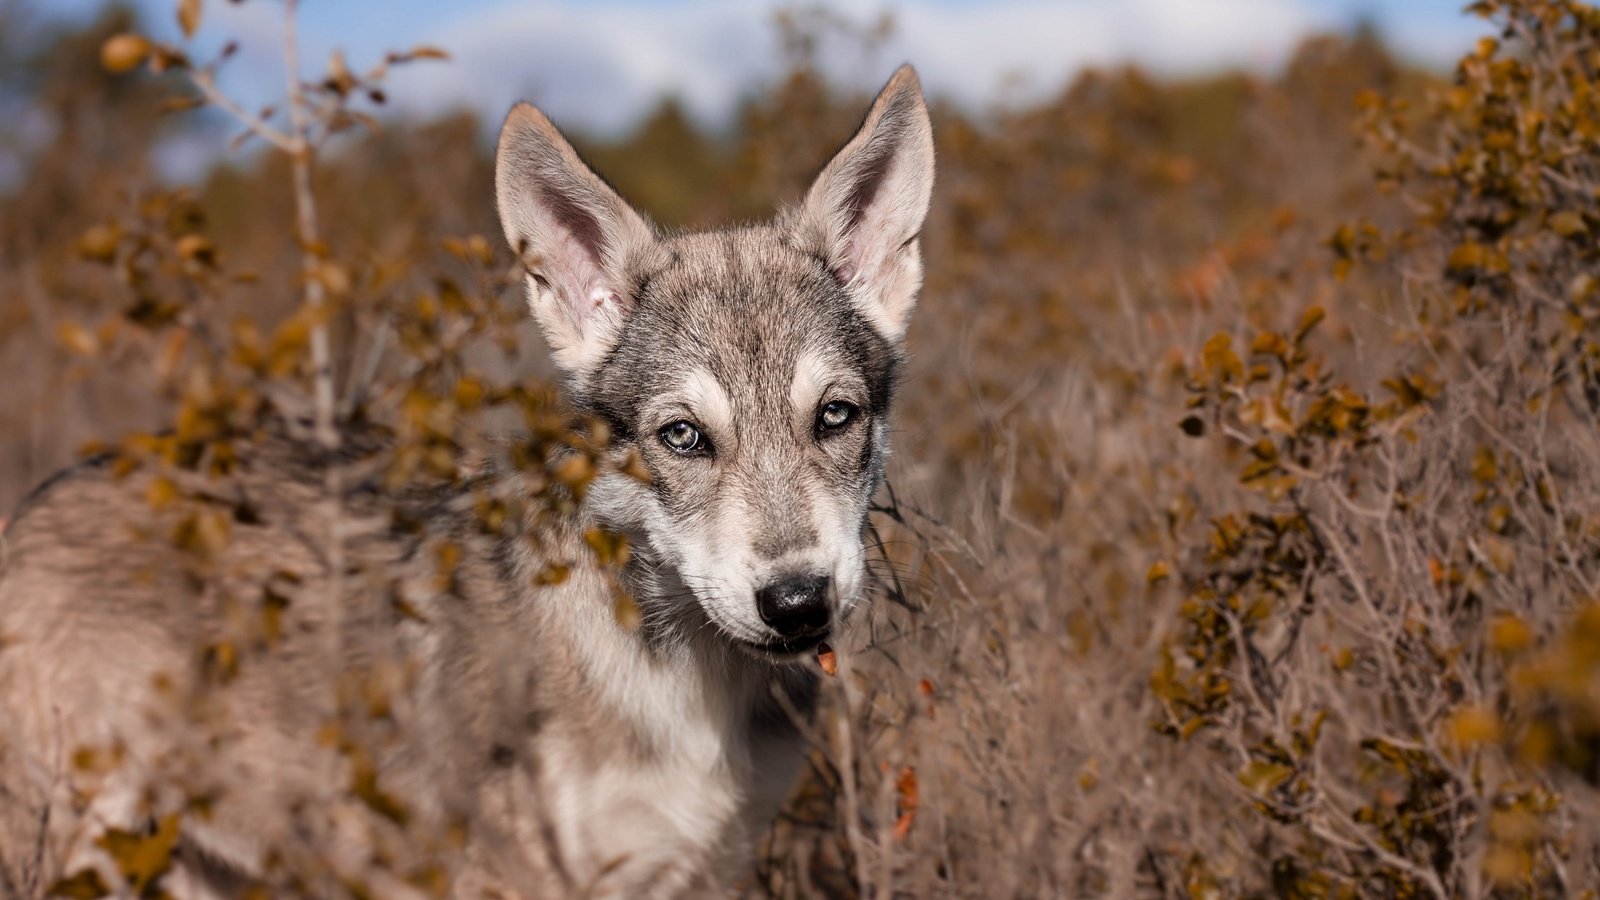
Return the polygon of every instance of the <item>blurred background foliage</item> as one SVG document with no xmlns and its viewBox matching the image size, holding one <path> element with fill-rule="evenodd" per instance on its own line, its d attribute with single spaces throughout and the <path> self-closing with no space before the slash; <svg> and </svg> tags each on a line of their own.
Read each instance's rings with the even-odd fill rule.
<svg viewBox="0 0 1600 900">
<path fill-rule="evenodd" d="M 1484 0 L 1471 8 L 1499 30 L 1447 73 L 1401 64 L 1372 29 L 1307 39 L 1279 71 L 1164 80 L 1131 67 L 1087 71 L 1045 103 L 977 113 L 934 101 L 940 184 L 923 243 L 928 272 L 901 399 L 880 574 L 895 602 L 879 603 L 823 723 L 853 734 L 851 755 L 821 740 L 810 775 L 740 889 L 775 895 L 1469 897 L 1594 896 L 1600 881 L 1600 347 L 1595 231 L 1600 228 L 1600 11 L 1570 0 Z M 32 113 L 0 122 L 23 172 L 0 195 L 0 507 L 8 508 L 87 443 L 166 423 L 187 400 L 155 386 L 172 374 L 111 335 L 140 325 L 127 275 L 97 264 L 110 224 L 136 213 L 176 240 L 202 233 L 220 271 L 201 316 L 274 328 L 296 314 L 300 264 L 286 161 L 246 151 L 206 163 L 175 193 L 153 174 L 159 145 L 204 115 L 165 108 L 187 89 L 172 75 L 112 76 L 98 64 L 105 39 L 140 27 L 129 10 L 112 6 L 82 28 L 49 24 L 15 1 L 0 4 L 0 97 L 28 97 Z M 866 98 L 833 91 L 815 64 L 823 41 L 870 45 L 892 22 L 797 12 L 781 16 L 788 73 L 744 102 L 730 128 L 708 131 L 668 99 L 621 137 L 574 136 L 593 165 L 665 229 L 742 222 L 793 200 L 855 122 Z M 441 295 L 440 269 L 498 246 L 487 124 L 466 113 L 357 130 L 321 155 L 314 181 L 325 239 L 346 280 L 333 314 L 338 342 L 371 338 L 360 305 L 381 296 Z M 538 385 L 551 372 L 536 351 L 509 363 L 512 376 Z M 20 140 L 44 116 L 48 141 Z"/>
</svg>

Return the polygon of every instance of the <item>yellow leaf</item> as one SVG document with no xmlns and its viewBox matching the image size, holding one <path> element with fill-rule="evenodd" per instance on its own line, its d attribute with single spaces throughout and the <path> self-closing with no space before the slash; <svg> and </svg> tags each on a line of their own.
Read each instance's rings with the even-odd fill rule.
<svg viewBox="0 0 1600 900">
<path fill-rule="evenodd" d="M 1495 457 L 1492 451 L 1486 447 L 1481 447 L 1475 452 L 1471 471 L 1474 479 L 1483 484 L 1490 484 L 1498 479 L 1498 469 Z"/>
<path fill-rule="evenodd" d="M 350 760 L 351 774 L 351 792 L 374 812 L 398 825 L 405 825 L 409 819 L 409 811 L 401 801 L 379 785 L 377 768 L 366 753 L 349 748 L 346 753 Z"/>
<path fill-rule="evenodd" d="M 1506 272 L 1509 267 L 1509 262 L 1505 255 L 1484 244 L 1469 241 L 1459 245 L 1450 253 L 1446 263 L 1446 274 L 1461 276 L 1481 271 L 1492 272 Z"/>
<path fill-rule="evenodd" d="M 179 836 L 178 815 L 174 813 L 161 818 L 154 833 L 148 835 L 112 828 L 96 841 L 116 862 L 119 869 L 138 895 L 169 869 Z"/>
<path fill-rule="evenodd" d="M 616 621 L 621 627 L 628 631 L 637 630 L 642 620 L 642 613 L 636 601 L 626 591 L 618 591 L 613 608 L 613 614 Z"/>
<path fill-rule="evenodd" d="M 1494 884 L 1509 887 L 1517 886 L 1526 881 L 1533 871 L 1533 858 L 1527 848 L 1497 844 L 1489 849 L 1484 858 L 1483 867 L 1484 872 Z"/>
<path fill-rule="evenodd" d="M 627 540 L 624 536 L 598 528 L 592 528 L 585 532 L 584 539 L 601 565 L 624 565 L 629 557 L 629 550 Z"/>
<path fill-rule="evenodd" d="M 176 484 L 170 479 L 164 476 L 159 476 L 151 480 L 146 492 L 146 502 L 153 508 L 158 508 L 166 506 L 178 498 L 179 494 Z"/>
<path fill-rule="evenodd" d="M 352 284 L 352 280 L 348 271 L 342 266 L 332 261 L 324 260 L 319 263 L 311 273 L 311 278 L 316 282 L 322 285 L 329 294 L 336 296 L 344 295 L 350 291 Z"/>
<path fill-rule="evenodd" d="M 1252 355 L 1267 355 L 1276 357 L 1280 359 L 1286 359 L 1289 351 L 1288 342 L 1279 334 L 1272 332 L 1262 332 L 1253 339 L 1250 348 Z"/>
<path fill-rule="evenodd" d="M 1511 614 L 1504 614 L 1495 617 L 1490 623 L 1488 631 L 1488 644 L 1492 649 L 1502 653 L 1514 653 L 1530 648 L 1534 641 L 1533 630 L 1521 619 Z"/>
<path fill-rule="evenodd" d="M 202 11 L 202 0 L 179 0 L 177 18 L 185 38 L 192 38 L 200 23 Z"/>
<path fill-rule="evenodd" d="M 93 900 L 112 895 L 111 889 L 103 880 L 97 871 L 85 868 L 68 878 L 56 881 L 49 889 L 48 896 L 70 898 L 74 900 Z"/>
<path fill-rule="evenodd" d="M 1220 332 L 1207 340 L 1202 349 L 1202 359 L 1209 373 L 1223 381 L 1236 380 L 1244 375 L 1242 363 L 1232 349 L 1232 338 L 1227 332 Z"/>
<path fill-rule="evenodd" d="M 1455 711 L 1445 725 L 1445 736 L 1457 746 L 1465 748 L 1493 742 L 1499 739 L 1501 732 L 1499 717 L 1491 710 L 1473 706 L 1465 706 Z"/>
<path fill-rule="evenodd" d="M 176 251 L 180 257 L 186 260 L 209 266 L 215 262 L 215 248 L 209 240 L 199 234 L 187 234 L 177 240 L 175 247 Z"/>
<path fill-rule="evenodd" d="M 223 683 L 231 682 L 238 675 L 239 659 L 238 648 L 230 641 L 221 641 L 206 648 L 203 657 L 203 664 L 208 678 Z"/>
<path fill-rule="evenodd" d="M 1283 435 L 1293 435 L 1295 431 L 1294 423 L 1290 420 L 1288 411 L 1278 399 L 1262 398 L 1259 402 L 1261 406 L 1260 424 L 1269 431 Z"/>
<path fill-rule="evenodd" d="M 99 352 L 100 348 L 99 342 L 94 335 L 80 324 L 73 322 L 62 322 L 57 327 L 57 338 L 63 346 L 73 353 L 84 356 L 94 356 Z"/>
<path fill-rule="evenodd" d="M 1299 345 L 1326 317 L 1326 309 L 1320 305 L 1312 305 L 1304 311 L 1293 336 L 1293 342 Z"/>
<path fill-rule="evenodd" d="M 1090 791 L 1097 786 L 1100 780 L 1098 758 L 1092 757 L 1080 768 L 1077 781 L 1080 788 L 1086 792 Z"/>
<path fill-rule="evenodd" d="M 342 96 L 355 87 L 357 80 L 349 69 L 342 52 L 335 49 L 330 56 L 326 85 Z"/>
<path fill-rule="evenodd" d="M 1343 672 L 1349 670 L 1354 663 L 1355 659 L 1354 649 L 1351 647 L 1343 647 L 1332 654 L 1332 664 L 1336 672 Z"/>
<path fill-rule="evenodd" d="M 133 34 L 120 34 L 110 38 L 102 45 L 100 59 L 102 65 L 108 72 L 121 73 L 129 71 L 143 63 L 151 56 L 153 45 L 144 37 Z"/>
<path fill-rule="evenodd" d="M 442 575 L 449 575 L 457 569 L 463 557 L 463 550 L 461 545 L 453 541 L 444 541 L 437 546 L 435 551 L 437 571 Z"/>
<path fill-rule="evenodd" d="M 551 474 L 561 483 L 571 488 L 583 488 L 594 478 L 596 472 L 593 462 L 585 455 L 574 453 L 566 456 L 552 468 Z"/>
<path fill-rule="evenodd" d="M 1285 764 L 1262 760 L 1253 760 L 1240 772 L 1238 777 L 1241 784 L 1254 793 L 1269 793 L 1287 782 L 1295 773 L 1294 768 Z"/>
<path fill-rule="evenodd" d="M 1171 571 L 1169 566 L 1164 560 L 1158 560 L 1149 567 L 1146 577 L 1148 584 L 1153 585 L 1165 580 L 1171 576 Z"/>
<path fill-rule="evenodd" d="M 122 234 L 120 227 L 114 224 L 91 226 L 80 238 L 78 244 L 78 252 L 84 258 L 91 261 L 106 263 L 114 260 Z"/>
<path fill-rule="evenodd" d="M 1580 214 L 1572 211 L 1562 211 L 1550 217 L 1548 223 L 1551 229 L 1561 237 L 1571 237 L 1587 233 L 1588 229 L 1586 224 Z"/>
</svg>

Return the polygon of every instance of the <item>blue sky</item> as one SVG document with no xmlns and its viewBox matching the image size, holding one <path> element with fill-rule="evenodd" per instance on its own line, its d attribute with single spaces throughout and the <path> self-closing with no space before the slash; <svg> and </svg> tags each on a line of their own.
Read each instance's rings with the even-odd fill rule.
<svg viewBox="0 0 1600 900">
<path fill-rule="evenodd" d="M 742 96 L 778 74 L 778 54 L 772 20 L 777 0 L 302 0 L 301 29 L 307 75 L 323 65 L 333 47 L 344 47 L 356 69 L 372 63 L 387 49 L 431 42 L 453 53 L 453 62 L 423 64 L 400 74 L 391 92 L 402 110 L 425 114 L 464 104 L 495 120 L 516 99 L 533 99 L 559 121 L 603 132 L 622 130 L 664 93 L 680 97 L 700 120 L 722 121 Z M 1443 67 L 1486 30 L 1460 11 L 1463 0 L 900 0 L 836 5 L 863 20 L 887 9 L 895 15 L 898 27 L 889 44 L 870 56 L 840 46 L 822 60 L 830 76 L 844 85 L 870 90 L 902 59 L 915 62 L 931 92 L 971 105 L 1033 99 L 1055 90 L 1084 66 L 1135 62 L 1160 72 L 1179 74 L 1223 68 L 1272 69 L 1305 34 L 1375 20 L 1401 53 L 1419 62 Z M 269 102 L 283 79 L 275 53 L 281 9 L 278 0 L 205 0 L 201 49 L 237 38 L 248 48 L 225 72 L 224 84 L 248 102 Z M 159 37 L 175 38 L 174 0 L 135 0 Z M 101 4 L 97 0 L 37 0 L 55 15 L 85 17 Z"/>
</svg>

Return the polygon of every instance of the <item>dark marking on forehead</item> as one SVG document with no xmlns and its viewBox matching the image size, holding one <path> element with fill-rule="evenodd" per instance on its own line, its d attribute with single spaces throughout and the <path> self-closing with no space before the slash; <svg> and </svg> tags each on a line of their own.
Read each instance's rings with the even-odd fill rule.
<svg viewBox="0 0 1600 900">
<path fill-rule="evenodd" d="M 843 348 L 870 383 L 891 374 L 893 349 L 861 318 L 824 264 L 786 244 L 771 227 L 671 237 L 668 242 L 673 262 L 649 274 L 636 293 L 634 307 L 617 346 L 598 369 L 584 400 L 628 411 L 643 396 L 669 389 L 688 369 L 700 365 L 710 370 L 731 394 L 751 385 L 756 374 L 766 383 L 791 376 L 795 357 L 810 344 Z"/>
<path fill-rule="evenodd" d="M 636 440 L 661 477 L 650 486 L 658 501 L 675 516 L 695 518 L 732 491 L 758 519 L 753 549 L 765 556 L 778 556 L 816 542 L 810 498 L 799 486 L 820 483 L 830 494 L 861 494 L 864 475 L 878 468 L 880 452 L 872 433 L 865 431 L 845 455 L 819 460 L 810 443 L 809 412 L 793 409 L 792 388 L 800 355 L 823 351 L 865 383 L 866 396 L 856 398 L 874 420 L 887 415 L 899 360 L 898 347 L 878 334 L 822 261 L 786 243 L 776 229 L 761 227 L 669 238 L 671 261 L 642 279 L 620 341 L 598 368 L 577 402 L 607 420 L 619 440 Z M 664 423 L 651 418 L 654 399 L 675 396 L 692 370 L 706 369 L 726 393 L 735 418 L 734 435 L 708 435 L 714 446 L 730 436 L 716 467 L 679 466 L 648 441 Z"/>
</svg>

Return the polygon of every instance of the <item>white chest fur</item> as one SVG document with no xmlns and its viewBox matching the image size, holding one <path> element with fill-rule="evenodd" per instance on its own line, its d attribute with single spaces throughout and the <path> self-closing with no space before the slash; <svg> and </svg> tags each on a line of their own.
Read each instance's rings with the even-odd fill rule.
<svg viewBox="0 0 1600 900">
<path fill-rule="evenodd" d="M 537 738 L 543 792 L 555 824 L 561 858 L 580 889 L 613 896 L 671 896 L 707 889 L 740 870 L 752 846 L 792 786 L 803 747 L 791 729 L 764 726 L 755 710 L 772 704 L 769 667 L 722 647 L 649 647 L 640 635 L 617 625 L 607 604 L 585 602 L 563 607 L 559 629 L 572 644 L 592 707 L 551 712 L 551 719 Z"/>
</svg>

